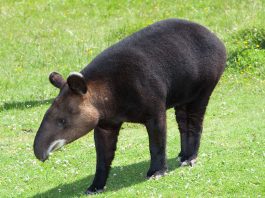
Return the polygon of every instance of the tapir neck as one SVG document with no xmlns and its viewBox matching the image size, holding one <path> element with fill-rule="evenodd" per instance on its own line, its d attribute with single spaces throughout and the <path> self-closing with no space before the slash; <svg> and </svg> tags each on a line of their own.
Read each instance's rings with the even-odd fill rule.
<svg viewBox="0 0 265 198">
<path fill-rule="evenodd" d="M 87 99 L 89 103 L 95 107 L 99 113 L 100 120 L 101 119 L 105 119 L 111 116 L 109 112 L 113 113 L 114 112 L 113 97 L 111 93 L 111 91 L 107 83 L 106 82 L 98 81 L 91 81 L 87 83 L 88 89 L 88 95 Z"/>
</svg>

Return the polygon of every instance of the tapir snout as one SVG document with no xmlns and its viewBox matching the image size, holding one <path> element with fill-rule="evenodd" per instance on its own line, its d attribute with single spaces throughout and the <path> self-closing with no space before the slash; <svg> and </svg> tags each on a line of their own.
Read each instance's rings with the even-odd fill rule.
<svg viewBox="0 0 265 198">
<path fill-rule="evenodd" d="M 37 159 L 38 159 L 43 162 L 48 158 L 48 156 L 46 151 L 45 144 L 44 146 L 41 142 L 41 138 L 40 135 L 38 136 L 36 136 L 34 142 L 33 149 L 34 147 L 34 153 Z M 39 134 L 39 130 L 37 133 Z"/>
<path fill-rule="evenodd" d="M 49 155 L 51 152 L 60 148 L 67 143 L 65 139 L 59 139 L 55 140 L 48 144 L 41 140 L 45 140 L 45 137 L 42 137 L 42 136 L 43 133 L 38 131 L 37 134 L 41 134 L 41 135 L 37 135 L 34 141 L 34 153 L 37 159 L 38 159 L 43 162 L 48 159 Z"/>
</svg>

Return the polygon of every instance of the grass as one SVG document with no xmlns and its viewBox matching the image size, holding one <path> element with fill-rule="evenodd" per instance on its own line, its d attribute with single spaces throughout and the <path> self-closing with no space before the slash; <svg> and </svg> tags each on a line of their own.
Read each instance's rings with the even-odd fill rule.
<svg viewBox="0 0 265 198">
<path fill-rule="evenodd" d="M 53 98 L 59 92 L 48 83 L 48 74 L 55 70 L 66 76 L 72 71 L 78 71 L 104 49 L 129 34 L 155 21 L 172 17 L 185 18 L 201 23 L 216 33 L 225 43 L 229 54 L 228 67 L 222 79 L 211 98 L 204 124 L 204 130 L 198 163 L 195 167 L 178 168 L 175 158 L 179 150 L 179 136 L 172 109 L 168 111 L 168 145 L 167 149 L 169 168 L 168 175 L 158 180 L 146 180 L 145 175 L 149 165 L 148 139 L 144 127 L 140 125 L 125 124 L 120 134 L 116 155 L 105 192 L 97 197 L 184 197 L 210 197 L 214 196 L 229 197 L 265 197 L 265 141 L 264 137 L 265 123 L 265 56 L 264 52 L 265 32 L 263 28 L 265 19 L 264 4 L 262 0 L 227 1 L 193 0 L 167 1 L 116 1 L 91 0 L 87 1 L 6 1 L 0 0 L 0 169 L 0 197 L 76 197 L 83 196 L 83 192 L 92 181 L 95 168 L 95 152 L 92 133 L 58 151 L 44 165 L 35 159 L 32 148 L 33 140 L 43 115 Z"/>
</svg>

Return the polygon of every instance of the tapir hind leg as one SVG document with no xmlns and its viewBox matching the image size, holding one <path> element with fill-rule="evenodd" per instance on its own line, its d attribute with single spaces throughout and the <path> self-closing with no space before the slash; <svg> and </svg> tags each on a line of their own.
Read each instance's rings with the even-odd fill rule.
<svg viewBox="0 0 265 198">
<path fill-rule="evenodd" d="M 147 173 L 147 178 L 154 177 L 158 177 L 164 175 L 167 169 L 166 158 L 166 111 L 162 111 L 157 115 L 152 118 L 145 123 L 148 132 L 149 140 L 149 146 L 151 158 L 151 162 L 150 167 Z"/>
<path fill-rule="evenodd" d="M 203 122 L 204 116 L 211 93 L 212 90 L 207 92 L 203 92 L 197 99 L 190 103 L 179 107 L 175 107 L 176 118 L 179 128 L 181 143 L 181 151 L 178 156 L 180 160 L 181 166 L 186 165 L 193 165 L 196 161 L 200 144 L 200 142 L 203 126 Z"/>
<path fill-rule="evenodd" d="M 100 127 L 96 127 L 94 131 L 94 137 L 96 149 L 97 158 L 96 167 L 96 171 L 94 179 L 92 185 L 87 189 L 86 194 L 92 194 L 100 192 L 102 192 L 106 184 L 107 179 L 111 165 L 113 159 L 115 154 L 116 146 L 119 132 L 121 125 L 120 123 L 120 125 L 113 127 L 109 127 L 105 129 Z"/>
</svg>

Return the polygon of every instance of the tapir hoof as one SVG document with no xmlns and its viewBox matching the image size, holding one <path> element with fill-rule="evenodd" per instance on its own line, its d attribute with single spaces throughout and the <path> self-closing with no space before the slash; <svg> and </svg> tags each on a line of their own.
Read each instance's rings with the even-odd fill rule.
<svg viewBox="0 0 265 198">
<path fill-rule="evenodd" d="M 178 155 L 177 160 L 178 162 L 180 167 L 187 166 L 191 166 L 192 167 L 196 164 L 197 158 L 196 157 L 194 158 L 192 157 L 185 160 L 184 160 L 179 156 Z"/>
<path fill-rule="evenodd" d="M 104 187 L 103 189 L 98 189 L 93 187 L 89 187 L 85 193 L 87 195 L 92 195 L 101 193 L 104 191 Z"/>
<path fill-rule="evenodd" d="M 163 169 L 161 170 L 157 170 L 159 171 L 153 170 L 149 170 L 146 177 L 148 178 L 146 179 L 159 179 L 161 177 L 166 175 L 167 171 L 167 169 Z"/>
</svg>

